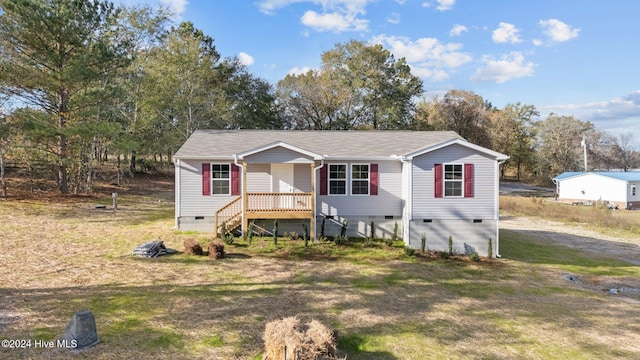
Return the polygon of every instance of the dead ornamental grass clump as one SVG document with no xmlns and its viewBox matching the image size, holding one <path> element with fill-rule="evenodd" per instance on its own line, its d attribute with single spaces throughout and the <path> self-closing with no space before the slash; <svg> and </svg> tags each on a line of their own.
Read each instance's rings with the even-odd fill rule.
<svg viewBox="0 0 640 360">
<path fill-rule="evenodd" d="M 213 259 L 219 259 L 224 258 L 225 253 L 224 252 L 224 245 L 221 241 L 216 239 L 208 244 L 208 256 Z"/>
<path fill-rule="evenodd" d="M 201 246 L 199 244 L 196 239 L 192 238 L 186 238 L 184 241 L 184 248 L 185 248 L 184 252 L 185 254 L 194 255 L 203 255 L 203 250 Z"/>
<path fill-rule="evenodd" d="M 263 360 L 273 360 L 292 359 L 307 360 L 330 359 L 337 359 L 337 352 L 336 341 L 333 332 L 317 320 L 313 320 L 306 324 L 302 324 L 297 317 L 289 317 L 283 319 L 270 322 L 266 324 L 263 337 L 265 345 L 265 352 L 263 356 Z"/>
</svg>

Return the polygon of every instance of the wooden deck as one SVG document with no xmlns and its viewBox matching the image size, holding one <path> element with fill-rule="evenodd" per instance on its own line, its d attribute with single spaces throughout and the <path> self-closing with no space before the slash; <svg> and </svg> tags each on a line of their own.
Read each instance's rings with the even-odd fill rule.
<svg viewBox="0 0 640 360">
<path fill-rule="evenodd" d="M 248 193 L 245 202 L 245 222 L 249 219 L 312 219 L 314 218 L 312 193 Z M 243 197 L 238 197 L 215 213 L 215 225 L 216 233 L 220 233 L 223 222 L 227 233 L 242 225 L 242 219 Z"/>
</svg>

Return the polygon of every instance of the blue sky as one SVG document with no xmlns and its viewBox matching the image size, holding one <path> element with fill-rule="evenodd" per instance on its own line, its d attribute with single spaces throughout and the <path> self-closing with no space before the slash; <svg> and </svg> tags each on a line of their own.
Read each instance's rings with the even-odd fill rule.
<svg viewBox="0 0 640 360">
<path fill-rule="evenodd" d="M 174 10 L 177 21 L 189 21 L 215 39 L 215 46 L 224 57 L 238 56 L 248 67 L 251 72 L 275 85 L 288 73 L 296 73 L 319 67 L 321 53 L 353 39 L 369 43 L 380 43 L 398 58 L 404 57 L 412 67 L 412 72 L 424 80 L 425 97 L 441 96 L 452 88 L 475 92 L 498 107 L 517 102 L 534 105 L 544 118 L 551 112 L 562 115 L 573 115 L 581 120 L 594 122 L 597 128 L 618 135 L 625 132 L 635 133 L 636 143 L 640 137 L 640 1 L 632 0 L 359 0 L 121 0 L 127 3 L 161 4 Z"/>
</svg>

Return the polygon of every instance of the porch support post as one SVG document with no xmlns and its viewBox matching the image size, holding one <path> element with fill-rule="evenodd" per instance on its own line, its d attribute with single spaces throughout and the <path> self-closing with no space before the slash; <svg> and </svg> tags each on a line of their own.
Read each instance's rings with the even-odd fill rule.
<svg viewBox="0 0 640 360">
<path fill-rule="evenodd" d="M 316 206 L 315 199 L 316 187 L 315 164 L 314 160 L 311 164 L 311 180 L 312 178 L 311 187 L 311 196 L 310 194 L 311 210 L 312 216 L 310 220 L 310 232 L 309 237 L 310 235 L 311 240 L 316 241 L 316 235 L 315 230 L 316 226 Z"/>
<path fill-rule="evenodd" d="M 241 228 L 243 239 L 246 240 L 248 235 L 248 219 L 246 213 L 248 206 L 247 182 L 247 164 L 244 160 L 241 167 L 243 167 L 242 172 L 243 176 L 242 181 L 242 199 L 243 203 L 242 210 L 242 230 Z"/>
</svg>

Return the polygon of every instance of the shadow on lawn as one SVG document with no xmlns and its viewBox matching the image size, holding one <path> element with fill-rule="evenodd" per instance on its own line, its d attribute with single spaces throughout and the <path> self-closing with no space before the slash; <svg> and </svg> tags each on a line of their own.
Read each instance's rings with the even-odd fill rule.
<svg viewBox="0 0 640 360">
<path fill-rule="evenodd" d="M 598 327 L 597 318 L 616 319 L 615 329 L 604 327 L 601 333 L 632 334 L 640 312 L 598 299 L 598 307 L 586 294 L 563 288 L 552 282 L 542 286 L 531 280 L 529 271 L 517 272 L 512 266 L 488 267 L 441 262 L 411 263 L 404 261 L 382 261 L 356 265 L 342 262 L 233 257 L 216 261 L 199 261 L 180 255 L 150 259 L 120 258 L 121 278 L 125 280 L 128 272 L 143 269 L 149 273 L 143 284 L 120 284 L 27 289 L 0 287 L 0 297 L 18 319 L 0 327 L 0 338 L 34 338 L 42 328 L 50 329 L 46 333 L 60 336 L 73 313 L 88 308 L 95 313 L 101 344 L 82 353 L 85 358 L 169 358 L 178 359 L 201 358 L 249 358 L 263 351 L 262 337 L 266 322 L 295 315 L 306 321 L 314 319 L 338 330 L 339 350 L 351 359 L 367 359 L 428 358 L 432 352 L 438 357 L 502 358 L 505 347 L 512 355 L 521 351 L 534 357 L 544 357 L 545 351 L 557 348 L 559 356 L 566 357 L 573 351 L 588 357 L 633 357 L 632 353 L 606 346 L 589 349 L 578 344 L 588 342 L 589 337 L 579 337 L 567 351 L 564 343 L 530 335 L 529 325 L 544 334 L 551 323 L 560 328 L 568 327 L 578 332 Z M 53 352 L 45 349 L 0 349 L 0 356 L 60 359 L 68 358 L 68 352 Z M 505 255 L 527 245 L 526 238 L 504 247 Z M 176 273 L 188 281 L 183 284 L 174 282 Z M 206 344 L 211 337 L 216 338 L 216 348 Z M 559 261 L 557 257 L 533 261 Z M 61 272 L 58 276 L 75 276 L 70 272 Z M 172 276 L 165 277 L 164 271 L 171 272 Z"/>
</svg>

